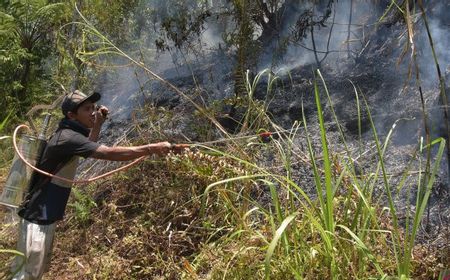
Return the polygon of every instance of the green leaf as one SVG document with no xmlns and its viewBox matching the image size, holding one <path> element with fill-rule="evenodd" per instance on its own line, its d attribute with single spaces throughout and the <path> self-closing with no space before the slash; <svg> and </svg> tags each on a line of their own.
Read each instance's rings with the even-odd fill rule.
<svg viewBox="0 0 450 280">
<path fill-rule="evenodd" d="M 270 262 L 275 249 L 277 245 L 279 240 L 282 236 L 287 227 L 298 214 L 298 212 L 292 214 L 285 219 L 277 230 L 268 248 L 265 259 L 265 278 L 269 280 L 270 266 Z"/>
</svg>

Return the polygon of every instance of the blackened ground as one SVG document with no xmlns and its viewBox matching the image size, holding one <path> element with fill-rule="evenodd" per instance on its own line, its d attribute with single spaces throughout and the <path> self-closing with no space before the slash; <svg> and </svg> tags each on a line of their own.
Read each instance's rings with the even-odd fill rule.
<svg viewBox="0 0 450 280">
<path fill-rule="evenodd" d="M 373 40 L 363 55 L 353 61 L 339 61 L 340 68 L 325 65 L 321 70 L 330 95 L 330 104 L 321 81 L 317 78 L 327 131 L 327 138 L 334 153 L 344 152 L 344 147 L 332 109 L 333 108 L 345 136 L 345 140 L 351 152 L 351 157 L 362 175 L 374 172 L 379 162 L 369 111 L 379 138 L 383 144 L 391 128 L 393 132 L 384 159 L 399 218 L 400 224 L 404 226 L 408 213 L 414 213 L 420 173 L 426 161 L 426 153 L 414 155 L 422 138 L 426 139 L 424 115 L 421 98 L 415 79 L 408 80 L 408 60 L 397 65 L 401 43 L 396 38 L 400 38 L 401 28 L 382 26 L 379 32 L 384 34 L 384 40 Z M 193 105 L 159 83 L 153 82 L 146 85 L 143 91 L 146 98 L 147 110 L 139 110 L 128 118 L 110 119 L 101 140 L 105 144 L 123 144 L 164 140 L 176 142 L 192 142 L 219 139 L 220 135 L 206 118 L 197 112 Z M 269 103 L 268 112 L 274 122 L 286 129 L 290 129 L 295 121 L 302 121 L 304 114 L 315 151 L 320 155 L 320 139 L 314 90 L 314 65 L 305 65 L 290 70 L 289 75 L 281 75 L 269 95 L 263 78 L 253 97 Z M 450 189 L 448 183 L 448 162 L 445 153 L 436 177 L 417 241 L 434 252 L 441 252 L 440 258 L 450 261 Z M 226 66 L 216 67 L 213 57 L 209 62 L 169 80 L 173 84 L 189 95 L 199 104 L 214 108 L 215 102 L 220 103 L 225 99 L 233 96 L 232 67 Z M 437 79 L 423 83 L 423 90 L 427 121 L 432 139 L 446 136 Z M 292 159 L 293 180 L 313 198 L 317 197 L 311 168 L 295 155 Z M 117 165 L 111 163 L 99 164 L 95 161 L 87 161 L 81 168 L 84 176 L 101 173 Z M 299 155 L 308 156 L 304 130 L 300 129 L 294 140 L 294 150 Z M 388 206 L 384 184 L 381 180 L 375 189 L 375 195 L 381 205 Z M 411 175 L 407 177 L 403 188 L 397 189 L 410 161 L 414 161 L 410 167 Z M 261 165 L 273 166 L 273 155 L 264 154 Z M 255 194 L 264 204 L 270 201 L 268 192 Z M 246 112 L 241 109 L 234 117 L 238 119 Z M 435 158 L 437 149 L 433 147 L 431 157 Z M 360 113 L 358 113 L 357 95 L 359 100 Z M 222 113 L 227 113 L 227 106 L 217 108 L 225 108 Z"/>
</svg>

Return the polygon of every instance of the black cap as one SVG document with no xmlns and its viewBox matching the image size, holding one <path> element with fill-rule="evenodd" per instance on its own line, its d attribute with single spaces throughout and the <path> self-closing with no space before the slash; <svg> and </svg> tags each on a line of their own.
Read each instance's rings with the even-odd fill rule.
<svg viewBox="0 0 450 280">
<path fill-rule="evenodd" d="M 91 94 L 85 94 L 78 90 L 76 90 L 66 95 L 62 103 L 61 108 L 64 115 L 65 117 L 69 111 L 71 112 L 75 112 L 76 110 L 84 101 L 89 100 L 92 102 L 97 102 L 101 97 L 100 93 L 96 92 L 92 92 Z"/>
</svg>

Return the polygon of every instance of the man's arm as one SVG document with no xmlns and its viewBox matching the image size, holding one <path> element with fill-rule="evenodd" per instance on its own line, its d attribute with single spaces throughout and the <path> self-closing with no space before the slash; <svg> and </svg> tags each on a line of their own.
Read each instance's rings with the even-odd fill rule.
<svg viewBox="0 0 450 280">
<path fill-rule="evenodd" d="M 97 141 L 99 137 L 101 126 L 102 125 L 94 125 L 94 126 L 91 130 L 89 134 L 89 140 L 94 141 L 92 142 L 97 142 Z"/>
<path fill-rule="evenodd" d="M 167 154 L 171 149 L 171 144 L 168 142 L 159 142 L 140 146 L 124 147 L 122 146 L 110 147 L 102 145 L 98 147 L 90 157 L 94 158 L 101 159 L 116 161 L 125 161 L 135 159 L 144 156 L 154 154 Z"/>
</svg>

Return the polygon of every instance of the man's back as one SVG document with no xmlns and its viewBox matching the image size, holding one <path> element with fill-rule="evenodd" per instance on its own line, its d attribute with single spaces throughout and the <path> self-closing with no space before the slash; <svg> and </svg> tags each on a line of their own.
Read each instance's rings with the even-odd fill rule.
<svg viewBox="0 0 450 280">
<path fill-rule="evenodd" d="M 74 180 L 78 163 L 79 156 L 88 157 L 101 145 L 88 139 L 89 130 L 72 121 L 63 118 L 58 129 L 55 133 L 49 140 L 41 160 L 39 164 L 39 168 L 45 171 L 70 180 Z M 65 181 L 55 178 L 50 178 L 39 173 L 34 179 L 24 202 L 21 206 L 18 213 L 24 219 L 40 224 L 50 224 L 56 221 L 63 219 L 65 209 L 71 190 L 71 184 Z"/>
</svg>

